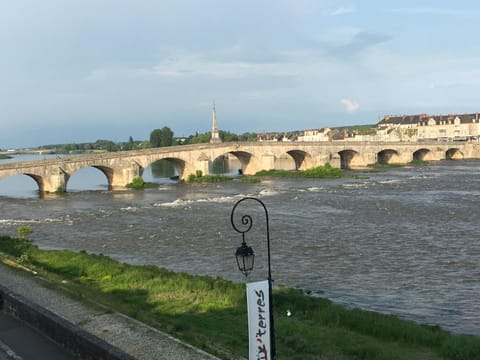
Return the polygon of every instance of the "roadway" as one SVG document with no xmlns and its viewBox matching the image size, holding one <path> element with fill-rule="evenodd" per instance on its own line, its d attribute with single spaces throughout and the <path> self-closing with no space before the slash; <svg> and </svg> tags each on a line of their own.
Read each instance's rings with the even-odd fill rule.
<svg viewBox="0 0 480 360">
<path fill-rule="evenodd" d="M 25 323 L 10 316 L 0 312 L 0 360 L 70 360 L 76 358 L 50 339 L 29 326 Z"/>
</svg>

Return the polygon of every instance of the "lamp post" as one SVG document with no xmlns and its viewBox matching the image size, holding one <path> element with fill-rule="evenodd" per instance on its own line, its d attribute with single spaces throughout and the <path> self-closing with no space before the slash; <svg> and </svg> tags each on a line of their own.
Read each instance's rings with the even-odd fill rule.
<svg viewBox="0 0 480 360">
<path fill-rule="evenodd" d="M 267 252 L 268 270 L 268 290 L 270 325 L 271 359 L 276 360 L 275 332 L 274 327 L 274 320 L 272 300 L 272 289 L 271 262 L 270 245 L 269 222 L 269 218 L 267 209 L 264 203 L 259 199 L 252 197 L 244 197 L 237 202 L 234 206 L 231 213 L 231 223 L 234 230 L 242 235 L 242 243 L 240 247 L 238 247 L 235 254 L 238 267 L 241 272 L 246 276 L 253 270 L 254 264 L 254 252 L 252 247 L 248 246 L 245 239 L 245 234 L 251 230 L 253 226 L 253 220 L 251 216 L 247 214 L 242 215 L 241 220 L 241 228 L 237 227 L 234 220 L 234 214 L 238 205 L 245 201 L 254 201 L 261 205 L 265 211 L 266 229 Z"/>
</svg>

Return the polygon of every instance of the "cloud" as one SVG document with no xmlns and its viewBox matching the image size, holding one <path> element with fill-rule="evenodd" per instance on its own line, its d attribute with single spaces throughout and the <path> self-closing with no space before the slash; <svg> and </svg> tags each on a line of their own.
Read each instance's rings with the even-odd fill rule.
<svg viewBox="0 0 480 360">
<path fill-rule="evenodd" d="M 399 13 L 411 14 L 426 15 L 431 15 L 452 16 L 464 16 L 471 15 L 471 12 L 467 11 L 468 10 L 463 10 L 448 8 L 423 7 L 410 7 L 408 8 L 399 8 L 389 9 L 388 12 Z"/>
<path fill-rule="evenodd" d="M 242 61 L 226 61 L 210 60 L 203 56 L 193 54 L 178 57 L 174 57 L 163 61 L 151 67 L 137 68 L 106 68 L 95 69 L 87 76 L 86 80 L 105 80 L 113 78 L 119 78 L 128 79 L 160 77 L 163 78 L 185 78 L 190 79 L 196 77 L 208 77 L 230 79 L 242 78 L 252 76 L 291 77 L 299 74 L 298 65 L 289 63 L 265 63 Z"/>
<path fill-rule="evenodd" d="M 347 57 L 358 54 L 362 52 L 367 49 L 379 44 L 386 42 L 392 39 L 391 35 L 381 34 L 377 34 L 364 31 L 359 31 L 353 36 L 349 42 L 343 45 L 331 47 L 328 52 L 332 55 L 336 56 Z"/>
<path fill-rule="evenodd" d="M 355 9 L 351 7 L 341 7 L 331 11 L 329 14 L 331 16 L 338 16 L 347 14 L 355 12 Z"/>
<path fill-rule="evenodd" d="M 352 100 L 348 99 L 341 99 L 340 102 L 345 106 L 345 110 L 349 113 L 351 113 L 356 112 L 359 108 L 360 107 L 358 103 Z"/>
</svg>

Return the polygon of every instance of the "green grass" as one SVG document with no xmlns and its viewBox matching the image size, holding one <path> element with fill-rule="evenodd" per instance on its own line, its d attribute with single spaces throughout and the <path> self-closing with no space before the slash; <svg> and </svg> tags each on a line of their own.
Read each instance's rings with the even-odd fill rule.
<svg viewBox="0 0 480 360">
<path fill-rule="evenodd" d="M 68 289 L 78 297 L 95 301 L 165 331 L 224 359 L 247 357 L 248 343 L 245 286 L 219 278 L 176 273 L 152 266 L 137 266 L 120 263 L 102 255 L 53 250 L 40 250 L 27 240 L 0 237 L 0 252 L 36 271 L 41 275 Z M 356 309 L 347 309 L 326 299 L 310 296 L 299 290 L 280 287 L 275 289 L 273 297 L 278 359 L 298 359 L 433 360 L 441 359 L 464 360 L 480 359 L 480 337 L 451 334 L 437 327 L 421 325 L 392 316 Z M 292 311 L 292 317 L 285 316 L 287 309 Z"/>
<path fill-rule="evenodd" d="M 189 176 L 187 181 L 190 183 L 212 183 L 223 182 L 233 180 L 231 179 L 233 178 L 222 175 L 206 175 L 198 176 L 193 175 Z"/>
<path fill-rule="evenodd" d="M 228 181 L 232 180 L 232 178 L 227 176 L 221 175 L 203 175 L 201 171 L 197 171 L 197 173 L 195 174 L 190 174 L 188 177 L 187 182 L 192 183 L 212 183 Z"/>
<path fill-rule="evenodd" d="M 343 173 L 341 169 L 332 167 L 328 162 L 327 164 L 302 171 L 273 170 L 263 170 L 256 173 L 256 177 L 277 177 L 300 178 L 339 178 L 343 176 Z"/>
<path fill-rule="evenodd" d="M 138 190 L 142 190 L 148 188 L 157 188 L 159 185 L 157 183 L 149 182 L 145 182 L 142 177 L 136 177 L 132 180 L 133 181 L 125 186 L 128 189 Z"/>
</svg>

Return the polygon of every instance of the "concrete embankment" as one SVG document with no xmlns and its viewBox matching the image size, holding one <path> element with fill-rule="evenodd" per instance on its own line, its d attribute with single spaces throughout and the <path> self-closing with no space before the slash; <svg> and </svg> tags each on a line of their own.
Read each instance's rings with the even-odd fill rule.
<svg viewBox="0 0 480 360">
<path fill-rule="evenodd" d="M 182 342 L 179 340 L 124 315 L 112 312 L 96 304 L 90 304 L 74 299 L 64 292 L 51 288 L 45 280 L 8 267 L 0 263 L 0 311 L 19 319 L 27 323 L 55 341 L 72 354 L 81 359 L 129 360 L 134 359 L 182 359 L 189 360 L 218 359 L 213 356 Z"/>
</svg>

